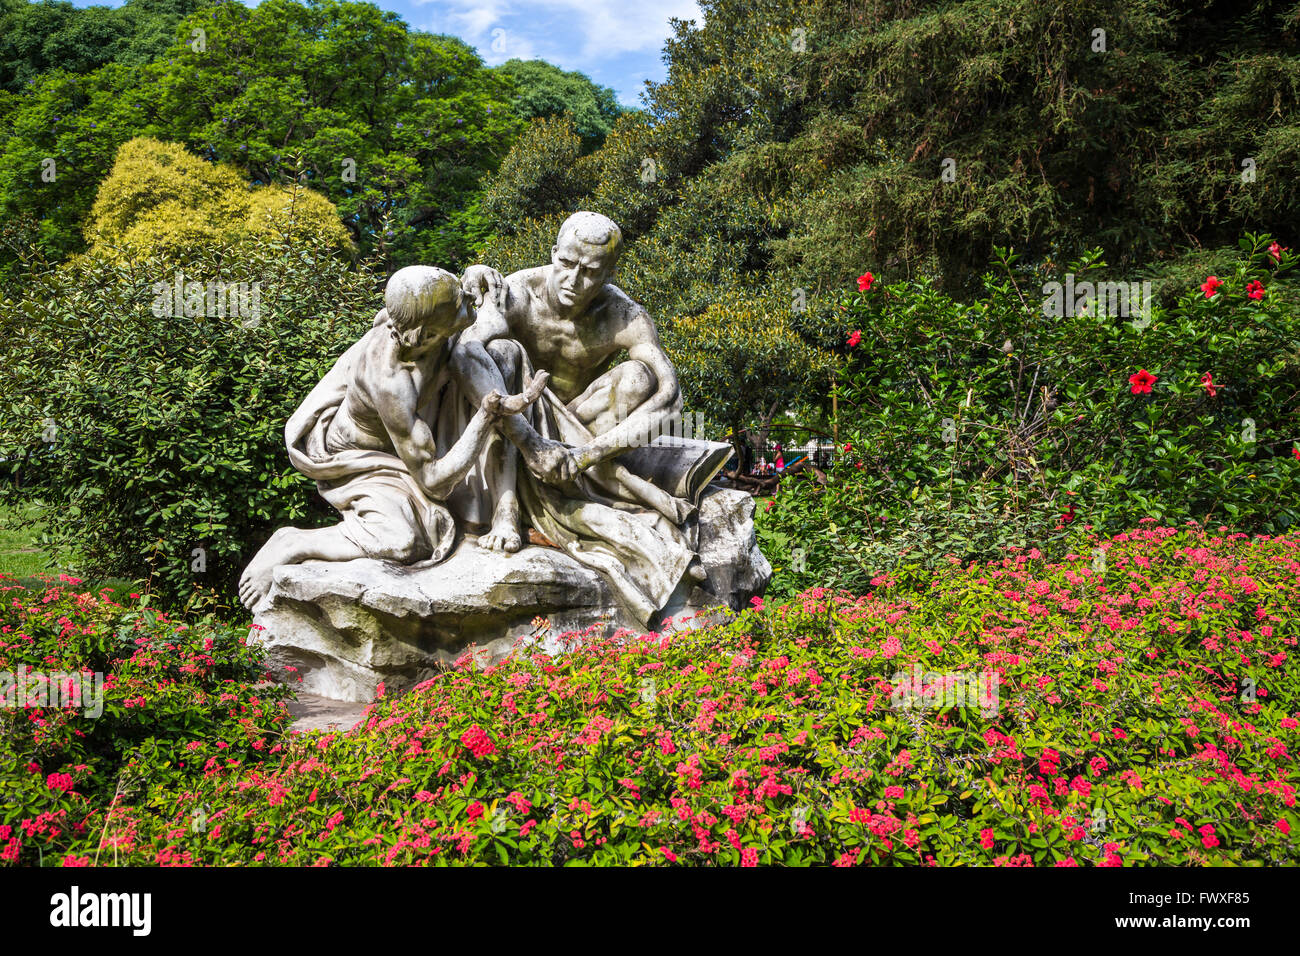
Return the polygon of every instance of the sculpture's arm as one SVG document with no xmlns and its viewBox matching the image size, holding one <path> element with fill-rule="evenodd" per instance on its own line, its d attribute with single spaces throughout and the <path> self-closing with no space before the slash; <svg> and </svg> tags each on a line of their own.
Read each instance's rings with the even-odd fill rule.
<svg viewBox="0 0 1300 956">
<path fill-rule="evenodd" d="M 441 459 L 436 457 L 437 451 L 433 434 L 429 426 L 416 412 L 418 401 L 417 389 L 409 373 L 399 370 L 386 379 L 377 396 L 375 403 L 395 450 L 421 489 L 433 500 L 444 501 L 474 463 L 491 435 L 496 415 L 481 405 L 462 434 Z"/>
<path fill-rule="evenodd" d="M 629 449 L 645 444 L 648 438 L 675 406 L 680 394 L 676 371 L 660 344 L 653 322 L 646 312 L 637 307 L 637 312 L 616 338 L 616 342 L 627 350 L 629 360 L 640 361 L 654 374 L 657 384 L 656 391 L 643 403 L 629 414 L 628 418 L 575 452 L 579 466 L 584 469 L 592 464 L 616 456 Z"/>
</svg>

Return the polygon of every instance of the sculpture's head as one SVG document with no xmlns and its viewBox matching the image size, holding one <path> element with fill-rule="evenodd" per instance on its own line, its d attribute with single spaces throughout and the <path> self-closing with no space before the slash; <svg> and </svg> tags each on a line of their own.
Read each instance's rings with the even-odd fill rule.
<svg viewBox="0 0 1300 956">
<path fill-rule="evenodd" d="M 404 359 L 411 360 L 425 354 L 474 322 L 472 305 L 462 292 L 459 280 L 455 275 L 440 268 L 425 266 L 409 266 L 398 270 L 390 278 L 385 289 L 385 305 L 393 336 L 397 339 Z"/>
<path fill-rule="evenodd" d="M 552 250 L 552 268 L 549 280 L 550 294 L 565 309 L 583 309 L 611 277 L 622 249 L 622 234 L 618 226 L 610 219 L 597 213 L 583 211 L 571 215 L 562 225 Z"/>
</svg>

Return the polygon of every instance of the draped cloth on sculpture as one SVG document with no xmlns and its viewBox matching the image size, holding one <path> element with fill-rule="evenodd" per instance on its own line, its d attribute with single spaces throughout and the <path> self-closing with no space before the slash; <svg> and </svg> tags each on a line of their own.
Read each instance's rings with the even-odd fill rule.
<svg viewBox="0 0 1300 956">
<path fill-rule="evenodd" d="M 320 381 L 286 424 L 285 437 L 291 462 L 299 472 L 315 480 L 322 497 L 342 515 L 342 532 L 369 557 L 415 561 L 415 566 L 430 566 L 443 560 L 452 550 L 457 527 L 447 507 L 427 497 L 416 483 L 402 459 L 389 452 L 353 448 L 340 450 L 328 448 L 329 427 L 345 400 L 354 368 L 371 334 L 389 334 L 378 322 L 376 328 L 352 346 Z M 399 555 L 393 553 L 393 541 L 413 539 L 414 551 Z M 432 390 L 435 396 L 441 393 L 440 385 L 450 379 L 443 352 L 443 363 L 438 372 L 440 382 Z"/>
<path fill-rule="evenodd" d="M 625 608 L 644 626 L 656 625 L 655 616 L 666 608 L 695 556 L 698 531 L 695 500 L 726 458 L 713 464 L 722 445 L 696 442 L 695 458 L 702 446 L 709 446 L 711 473 L 696 476 L 699 488 L 684 498 L 669 493 L 635 472 L 639 452 L 654 452 L 672 458 L 692 457 L 691 449 L 664 448 L 638 449 L 590 467 L 571 484 L 557 487 L 537 479 L 520 460 L 516 472 L 517 491 L 525 520 L 580 563 L 601 574 Z M 491 522 L 493 508 L 503 489 L 499 434 L 448 501 L 454 512 L 468 527 L 486 528 Z M 586 445 L 594 436 L 549 388 L 524 414 L 541 437 L 577 446 Z M 464 427 L 468 404 L 444 401 L 440 402 L 439 438 Z M 523 375 L 530 379 L 534 370 L 525 352 Z"/>
</svg>

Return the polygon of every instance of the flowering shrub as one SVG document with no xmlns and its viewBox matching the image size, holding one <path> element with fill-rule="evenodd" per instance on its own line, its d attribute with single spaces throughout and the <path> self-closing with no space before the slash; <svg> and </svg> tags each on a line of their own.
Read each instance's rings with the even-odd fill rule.
<svg viewBox="0 0 1300 956">
<path fill-rule="evenodd" d="M 1300 700 L 1290 658 L 1296 646 L 1300 537 L 1211 536 L 1149 523 L 1130 533 L 1088 543 L 1098 550 L 1050 563 L 1034 550 L 940 571 L 922 594 L 882 577 L 860 598 L 815 588 L 785 606 L 762 602 L 724 623 L 694 632 L 590 641 L 556 658 L 526 653 L 480 672 L 467 664 L 399 697 L 379 699 L 353 733 L 294 735 L 267 748 L 261 762 L 230 753 L 256 733 L 191 741 L 185 772 L 167 771 L 138 798 L 120 800 L 106 826 L 103 806 L 84 806 L 88 831 L 60 845 L 77 860 L 92 854 L 101 837 L 125 864 L 600 864 L 1203 865 L 1296 863 L 1295 754 L 1300 742 Z M 963 675 L 995 674 L 994 706 L 900 706 L 898 673 L 919 673 L 930 688 Z"/>
<path fill-rule="evenodd" d="M 0 860 L 32 864 L 78 852 L 99 858 L 106 814 L 121 803 L 138 799 L 152 787 L 174 783 L 200 768 L 193 755 L 196 740 L 226 760 L 260 760 L 267 733 L 277 733 L 287 716 L 284 687 L 257 684 L 264 672 L 256 652 L 245 643 L 246 630 L 205 621 L 177 622 L 139 602 L 118 604 L 108 589 L 98 594 L 76 591 L 79 581 L 66 575 L 34 590 L 0 574 Z M 58 684 L 80 685 L 77 698 L 61 687 L 53 700 L 43 677 L 64 674 Z"/>
<path fill-rule="evenodd" d="M 1233 262 L 1200 285 L 1177 286 L 1162 302 L 1152 288 L 1148 312 L 1143 313 L 1139 283 L 1108 296 L 1098 286 L 1109 274 L 1094 254 L 1063 268 L 1023 269 L 1007 254 L 1002 272 L 987 274 L 979 297 L 962 303 L 920 280 L 891 282 L 867 273 L 839 303 L 837 336 L 848 357 L 838 389 L 840 451 L 826 486 L 809 473 L 785 479 L 771 509 L 759 515 L 760 544 L 777 570 L 772 594 L 785 599 L 810 586 L 835 586 L 861 592 L 875 573 L 991 556 L 1007 545 L 1036 546 L 1058 555 L 1080 525 L 1112 535 L 1146 516 L 1175 525 L 1187 519 L 1264 534 L 1285 531 L 1300 521 L 1296 503 L 1300 470 L 1291 452 L 1300 429 L 1300 299 L 1294 277 L 1295 254 L 1267 236 L 1247 236 Z M 1098 292 L 1091 303 L 1080 289 Z"/>
</svg>

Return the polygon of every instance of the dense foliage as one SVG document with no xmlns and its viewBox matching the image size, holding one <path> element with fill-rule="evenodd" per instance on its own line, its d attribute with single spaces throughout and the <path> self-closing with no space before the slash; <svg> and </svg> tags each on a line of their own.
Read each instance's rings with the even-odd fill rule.
<svg viewBox="0 0 1300 956">
<path fill-rule="evenodd" d="M 666 46 L 667 80 L 649 89 L 646 110 L 620 118 L 602 146 L 572 170 L 551 165 L 570 154 L 552 135 L 521 136 L 489 187 L 494 237 L 482 254 L 503 267 L 544 260 L 559 222 L 574 209 L 590 208 L 615 218 L 631 241 L 622 270 L 627 290 L 665 323 L 706 310 L 727 286 L 789 300 L 802 288 L 813 311 L 824 308 L 870 262 L 893 278 L 937 277 L 947 291 L 974 294 L 995 246 L 1012 247 L 1030 263 L 1062 263 L 1096 246 L 1127 280 L 1141 267 L 1158 266 L 1183 282 L 1216 271 L 1208 259 L 1248 229 L 1287 234 L 1300 216 L 1295 170 L 1300 127 L 1300 73 L 1294 4 L 1264 0 L 1243 4 L 1130 0 L 853 2 L 836 0 L 704 0 L 702 19 L 679 24 Z"/>
<path fill-rule="evenodd" d="M 1085 553 L 1052 565 L 1032 550 L 988 564 L 942 569 L 920 593 L 883 578 L 862 598 L 816 588 L 788 606 L 756 609 L 702 631 L 588 642 L 556 658 L 526 652 L 481 673 L 469 665 L 374 707 L 352 733 L 282 737 L 238 685 L 229 690 L 230 717 L 203 736 L 181 732 L 170 750 L 184 760 L 154 765 L 146 779 L 125 770 L 114 783 L 56 750 L 30 769 L 27 745 L 0 739 L 23 795 L 4 809 L 4 859 L 140 864 L 522 864 L 1277 865 L 1297 862 L 1295 762 L 1300 706 L 1293 667 L 1300 564 L 1297 539 L 1228 537 L 1150 525 L 1110 540 L 1089 540 L 1104 560 Z M 42 647 L 54 640 L 53 613 L 67 614 L 74 630 L 99 623 L 73 600 L 48 612 L 34 594 L 4 613 Z M 139 688 L 146 717 L 178 691 Z M 31 716 L 82 726 L 83 717 L 35 711 Z M 982 690 L 958 703 L 953 688 L 973 682 Z"/>
<path fill-rule="evenodd" d="M 615 92 L 611 88 L 598 86 L 583 74 L 573 71 L 565 71 L 543 60 L 525 60 L 511 59 L 495 68 L 495 73 L 507 77 L 518 86 L 513 105 L 518 115 L 527 120 L 554 117 L 570 113 L 584 150 L 589 151 L 601 144 L 615 121 L 626 110 L 618 104 Z"/>
<path fill-rule="evenodd" d="M 0 301 L 6 400 L 0 408 L 0 499 L 39 502 L 37 517 L 46 516 L 56 549 L 76 552 L 81 568 L 92 574 L 154 579 L 156 590 L 175 601 L 212 588 L 229 597 L 239 572 L 276 526 L 326 520 L 331 513 L 308 480 L 292 469 L 284 449 L 284 422 L 339 355 L 368 329 L 380 304 L 379 278 L 292 236 L 274 243 L 209 248 L 183 264 L 156 258 L 130 261 L 86 255 L 63 267 L 34 262 L 21 297 Z M 207 295 L 197 298 L 197 314 L 170 292 L 178 281 L 211 292 L 224 283 L 258 283 L 256 312 L 210 311 Z"/>
<path fill-rule="evenodd" d="M 459 40 L 412 31 L 396 16 L 368 4 L 322 0 L 269 0 L 251 9 L 238 2 L 224 2 L 193 12 L 177 29 L 166 55 L 143 65 L 112 62 L 84 76 L 57 70 L 42 73 L 22 94 L 0 94 L 0 217 L 28 213 L 41 222 L 47 251 L 55 256 L 79 249 L 82 223 L 121 143 L 141 135 L 183 144 L 206 159 L 233 164 L 249 182 L 264 185 L 297 178 L 334 201 L 355 241 L 365 249 L 381 246 L 403 261 L 432 261 L 454 268 L 485 233 L 475 211 L 481 175 L 495 167 L 523 122 L 510 107 L 512 84 L 485 67 L 473 51 Z M 42 179 L 44 159 L 54 160 L 55 180 Z"/>
<path fill-rule="evenodd" d="M 698 315 L 680 317 L 663 331 L 662 339 L 678 370 L 687 414 L 698 410 L 704 415 L 709 436 L 731 439 L 739 453 L 741 431 L 755 421 L 765 431 L 777 413 L 797 403 L 805 395 L 828 392 L 835 370 L 835 358 L 829 350 L 812 345 L 801 331 L 798 314 L 791 311 L 790 303 L 771 296 L 719 295 L 719 301 Z"/>
<path fill-rule="evenodd" d="M 205 162 L 180 146 L 139 137 L 122 145 L 112 170 L 100 186 L 85 230 L 91 256 L 137 262 L 148 258 L 183 263 L 218 249 L 241 256 L 255 246 L 286 242 L 327 252 L 351 250 L 352 244 L 333 204 L 316 191 L 296 186 L 269 185 L 251 189 L 232 166 Z"/>
<path fill-rule="evenodd" d="M 705 0 L 702 20 L 680 23 L 665 48 L 668 80 L 650 88 L 646 113 L 623 118 L 598 156 L 600 179 L 574 206 L 595 208 L 626 224 L 635 238 L 690 260 L 715 235 L 720 254 L 698 257 L 695 274 L 725 281 L 731 268 L 756 279 L 775 268 L 805 288 L 838 288 L 867 260 L 909 275 L 939 272 L 952 282 L 978 276 L 995 245 L 1014 245 L 1035 260 L 1076 255 L 1097 244 L 1119 268 L 1176 254 L 1190 242 L 1208 247 L 1232 243 L 1244 228 L 1280 231 L 1300 218 L 1294 169 L 1300 119 L 1300 73 L 1294 5 L 1266 0 L 1230 6 L 1208 0 L 1178 4 L 1165 0 L 1041 3 L 1030 0 L 842 3 L 838 0 Z M 675 293 L 648 282 L 640 291 L 666 305 Z M 654 181 L 642 181 L 644 159 L 657 164 Z M 666 269 L 670 256 L 645 257 Z M 504 238 L 513 224 L 496 222 Z"/>
<path fill-rule="evenodd" d="M 778 569 L 774 593 L 787 596 L 817 585 L 860 589 L 884 570 L 994 554 L 1007 544 L 1048 549 L 1078 523 L 1111 534 L 1145 517 L 1178 524 L 1187 518 L 1259 532 L 1283 531 L 1299 523 L 1300 441 L 1300 289 L 1294 279 L 1295 254 L 1264 237 L 1248 236 L 1222 272 L 1161 302 L 1153 291 L 1147 314 L 1116 315 L 1113 301 L 1086 301 L 1082 291 L 1112 275 L 1095 253 L 1060 270 L 1023 268 L 1013 259 L 983 278 L 983 293 L 969 301 L 957 301 L 925 281 L 873 278 L 868 289 L 841 296 L 834 324 L 848 358 L 838 381 L 841 448 L 827 486 L 808 476 L 791 476 L 759 517 L 761 544 Z M 1061 315 L 1051 315 L 1050 283 L 1068 278 L 1080 294 Z"/>
<path fill-rule="evenodd" d="M 41 224 L 45 253 L 56 257 L 78 250 L 92 200 L 120 145 L 140 135 L 180 143 L 209 161 L 231 164 L 248 181 L 260 186 L 299 179 L 335 202 L 353 241 L 365 250 L 382 249 L 397 263 L 434 262 L 451 268 L 466 264 L 473 247 L 487 238 L 486 218 L 478 209 L 484 173 L 494 170 L 525 120 L 568 113 L 576 118 L 586 150 L 598 145 L 621 110 L 609 89 L 540 61 L 511 61 L 491 70 L 460 40 L 413 31 L 394 14 L 347 0 L 270 0 L 252 7 L 229 0 L 133 0 L 118 10 L 95 6 L 79 10 L 63 2 L 11 2 L 0 10 L 0 216 L 30 215 Z"/>
<path fill-rule="evenodd" d="M 116 9 L 98 5 L 79 8 L 64 0 L 41 0 L 37 2 L 6 0 L 0 4 L 0 89 L 16 94 L 37 83 L 43 74 L 55 71 L 84 75 L 110 62 L 139 67 L 160 56 L 174 41 L 175 27 L 184 16 L 212 2 L 208 0 L 128 0 Z"/>
</svg>

